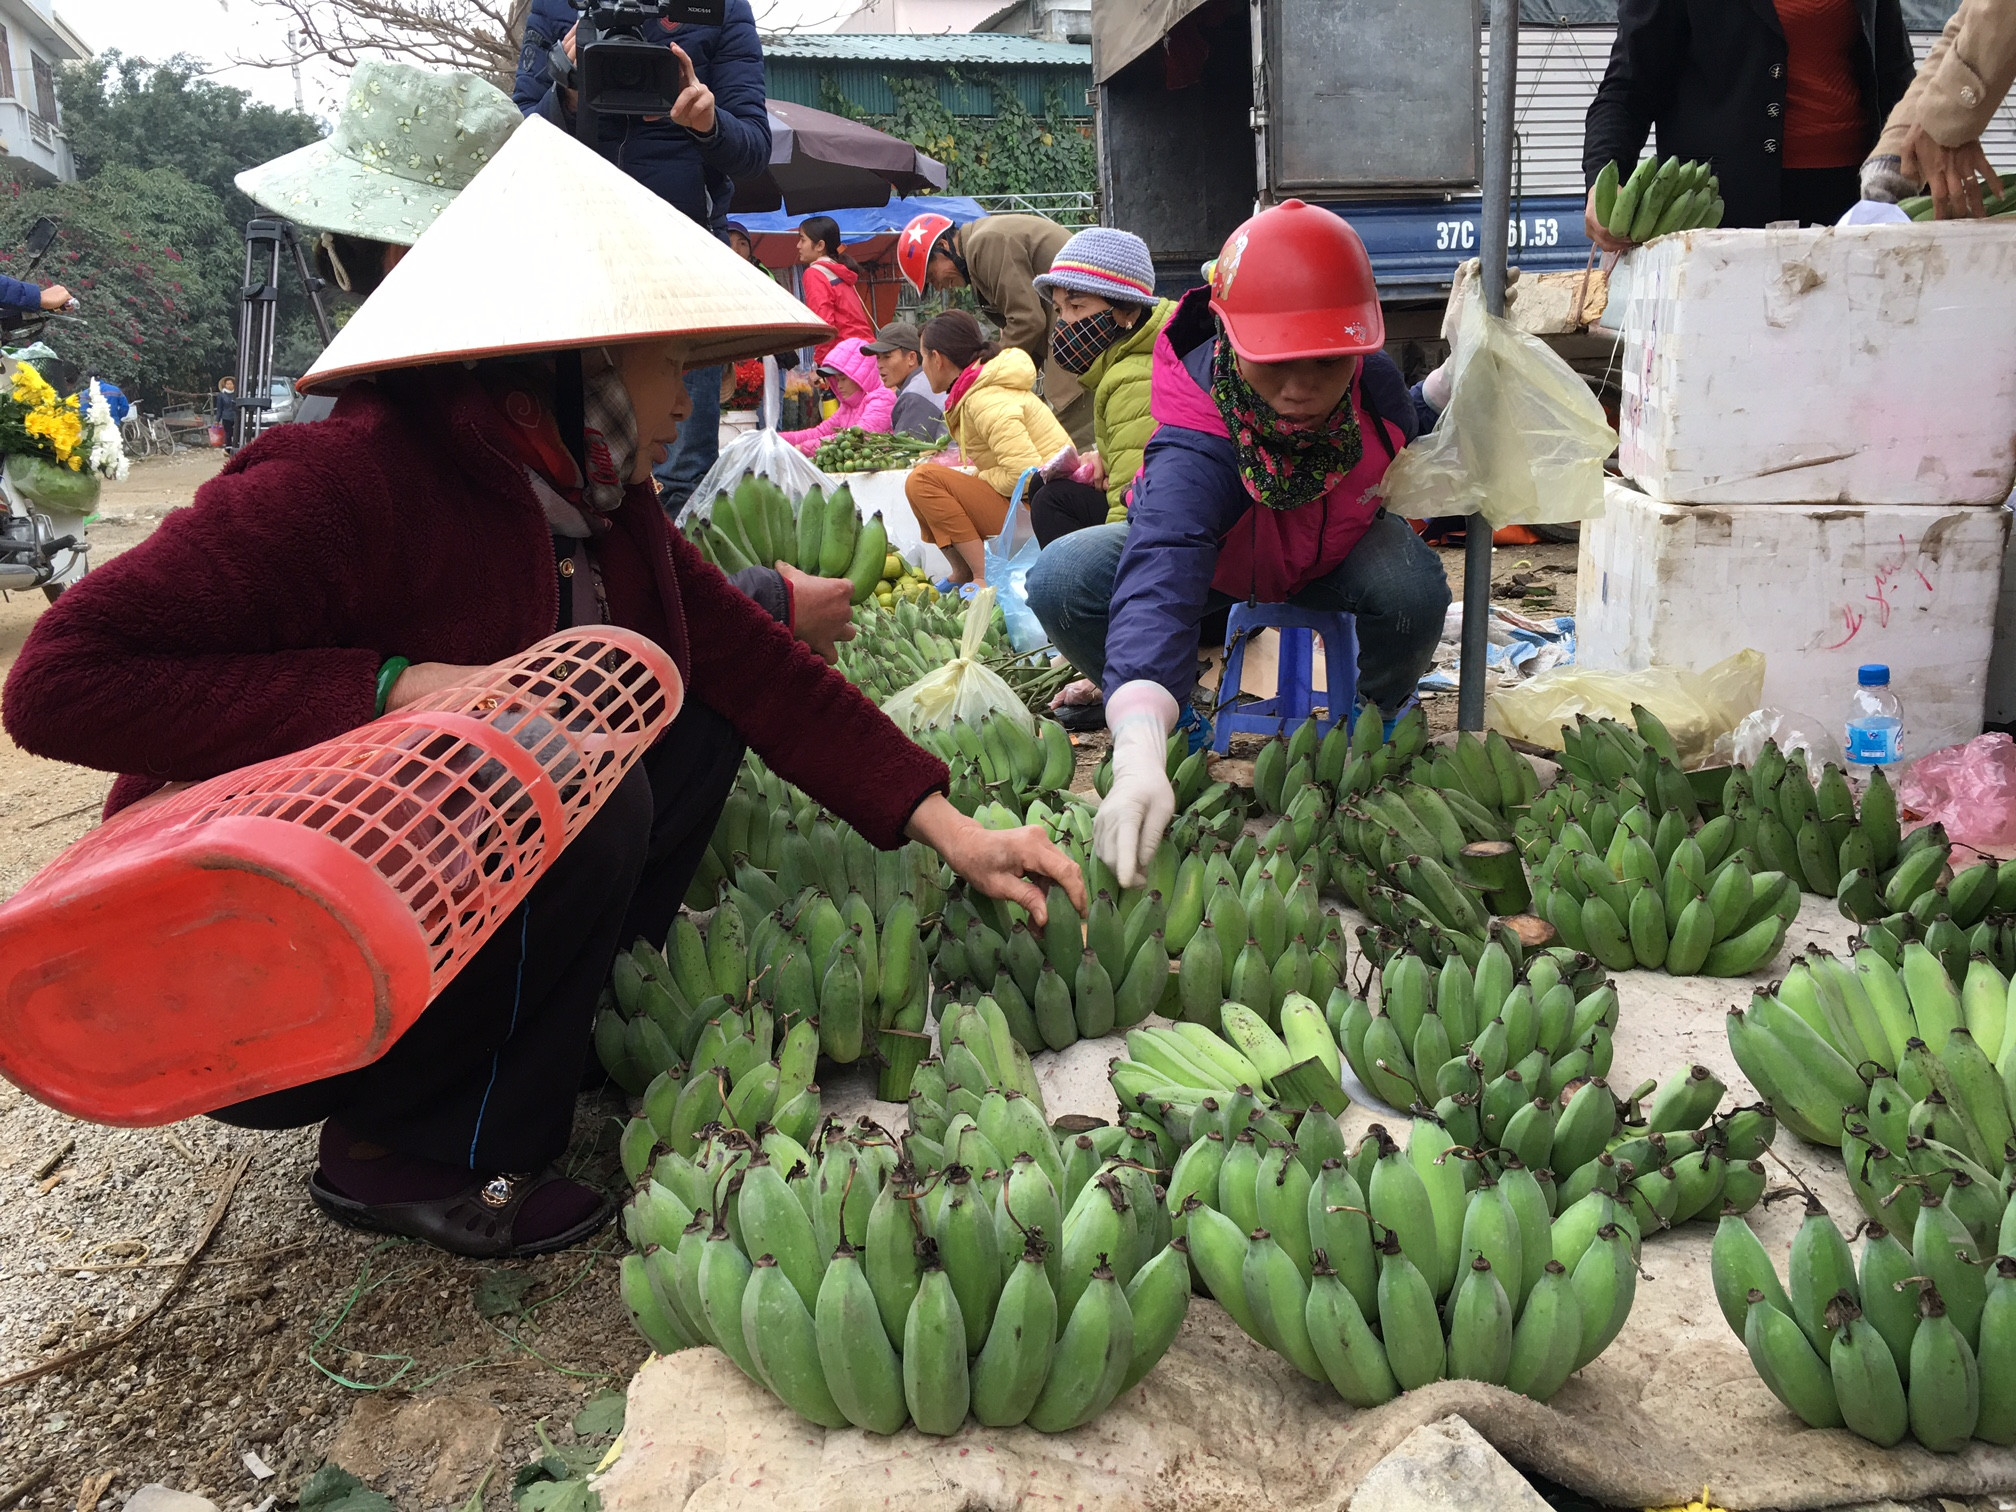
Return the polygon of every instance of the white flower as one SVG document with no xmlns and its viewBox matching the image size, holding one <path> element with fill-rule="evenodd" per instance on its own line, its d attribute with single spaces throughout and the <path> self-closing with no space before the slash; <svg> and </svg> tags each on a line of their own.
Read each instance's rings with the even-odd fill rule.
<svg viewBox="0 0 2016 1512">
<path fill-rule="evenodd" d="M 116 481 L 124 480 L 128 476 L 129 463 L 124 451 L 121 433 L 111 414 L 109 402 L 95 377 L 90 383 L 84 426 L 89 442 L 85 465 L 93 472 Z"/>
</svg>

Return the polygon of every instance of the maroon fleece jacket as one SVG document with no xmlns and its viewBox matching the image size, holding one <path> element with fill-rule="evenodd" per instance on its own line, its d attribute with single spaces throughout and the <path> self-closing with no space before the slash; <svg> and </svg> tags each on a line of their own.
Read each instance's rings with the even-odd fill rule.
<svg viewBox="0 0 2016 1512">
<path fill-rule="evenodd" d="M 146 541 L 88 574 L 42 615 L 6 681 L 0 716 L 15 742 L 35 754 L 123 774 L 107 803 L 107 815 L 168 781 L 200 780 L 336 736 L 373 719 L 378 669 L 386 658 L 484 665 L 517 653 L 557 627 L 557 588 L 550 528 L 520 465 L 512 459 L 496 405 L 470 374 L 439 367 L 352 385 L 323 423 L 275 428 L 239 454 Z M 598 547 L 613 622 L 646 634 L 670 654 L 687 680 L 687 695 L 723 715 L 771 767 L 884 848 L 896 847 L 917 804 L 949 784 L 945 764 L 909 741 L 869 700 L 739 591 L 670 526 L 648 487 L 633 487 Z"/>
</svg>

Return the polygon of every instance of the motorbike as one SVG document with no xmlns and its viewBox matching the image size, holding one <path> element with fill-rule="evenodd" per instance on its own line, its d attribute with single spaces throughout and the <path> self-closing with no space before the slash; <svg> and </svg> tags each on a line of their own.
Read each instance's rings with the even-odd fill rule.
<svg viewBox="0 0 2016 1512">
<path fill-rule="evenodd" d="M 39 588 L 52 603 L 89 569 L 88 514 L 40 505 L 21 488 L 13 466 L 0 466 L 0 579 L 0 592 Z M 47 326 L 50 312 L 0 308 L 0 345 L 15 349 L 37 340 Z M 55 239 L 56 225 L 46 217 L 35 222 L 26 237 L 27 271 L 31 275 Z M 0 378 L 12 373 L 12 360 L 0 361 Z M 67 309 L 75 310 L 77 302 L 73 299 Z"/>
</svg>

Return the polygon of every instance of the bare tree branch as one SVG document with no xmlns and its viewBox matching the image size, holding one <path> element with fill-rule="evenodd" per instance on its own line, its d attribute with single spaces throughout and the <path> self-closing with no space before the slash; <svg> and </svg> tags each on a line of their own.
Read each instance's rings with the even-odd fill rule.
<svg viewBox="0 0 2016 1512">
<path fill-rule="evenodd" d="M 363 58 L 392 59 L 434 68 L 455 68 L 485 76 L 506 90 L 512 88 L 529 0 L 258 0 L 261 5 L 284 12 L 292 21 L 288 56 L 238 60 L 259 66 L 287 67 L 311 58 L 324 57 L 342 68 L 352 68 Z"/>
</svg>

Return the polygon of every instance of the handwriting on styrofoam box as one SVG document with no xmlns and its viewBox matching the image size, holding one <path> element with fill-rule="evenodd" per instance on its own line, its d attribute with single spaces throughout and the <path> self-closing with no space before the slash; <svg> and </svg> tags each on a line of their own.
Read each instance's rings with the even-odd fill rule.
<svg viewBox="0 0 2016 1512">
<path fill-rule="evenodd" d="M 1906 608 L 1925 606 L 1937 593 L 1935 585 L 1919 564 L 1924 555 L 1921 545 L 1911 546 L 1900 531 L 1895 553 L 1887 552 L 1873 564 L 1869 585 L 1870 589 L 1861 602 L 1848 601 L 1840 605 L 1840 636 L 1823 647 L 1834 651 L 1850 645 L 1873 618 L 1877 629 L 1888 629 L 1894 614 Z"/>
</svg>

